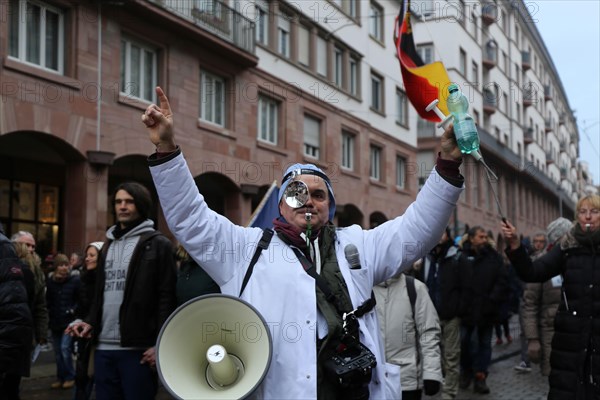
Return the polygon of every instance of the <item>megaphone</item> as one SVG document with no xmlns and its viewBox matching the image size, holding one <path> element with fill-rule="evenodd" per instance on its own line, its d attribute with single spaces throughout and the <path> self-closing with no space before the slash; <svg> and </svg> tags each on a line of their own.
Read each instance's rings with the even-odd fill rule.
<svg viewBox="0 0 600 400">
<path fill-rule="evenodd" d="M 241 399 L 251 396 L 260 385 L 268 371 L 272 355 L 272 338 L 266 322 L 257 310 L 248 303 L 236 297 L 219 294 L 209 294 L 192 299 L 180 306 L 172 313 L 164 324 L 159 334 L 156 347 L 157 367 L 160 379 L 169 393 L 177 399 L 204 399 L 208 400 L 231 399 Z"/>
</svg>

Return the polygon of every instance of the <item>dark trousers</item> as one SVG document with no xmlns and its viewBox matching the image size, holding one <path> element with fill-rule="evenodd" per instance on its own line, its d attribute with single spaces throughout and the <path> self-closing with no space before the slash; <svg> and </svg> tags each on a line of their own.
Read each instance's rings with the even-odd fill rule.
<svg viewBox="0 0 600 400">
<path fill-rule="evenodd" d="M 151 368 L 146 364 L 140 364 L 143 354 L 143 350 L 96 350 L 94 361 L 94 373 L 96 388 L 96 400 L 153 400 L 157 394 L 158 384 L 158 377 L 156 371 Z"/>
<path fill-rule="evenodd" d="M 21 375 L 18 373 L 0 373 L 0 400 L 21 400 L 19 395 L 20 389 Z"/>
<path fill-rule="evenodd" d="M 487 375 L 492 353 L 491 346 L 491 342 L 493 326 L 469 326 L 463 325 L 461 328 L 461 371 L 464 373 L 470 373 L 483 372 Z"/>
<path fill-rule="evenodd" d="M 419 390 L 402 391 L 402 400 L 421 400 L 422 396 L 422 389 L 417 389 Z"/>
<path fill-rule="evenodd" d="M 88 375 L 88 366 L 90 359 L 92 347 L 91 341 L 87 339 L 76 339 L 77 357 L 75 371 L 75 395 L 73 400 L 86 400 L 90 399 L 94 384 L 94 378 L 89 376 Z"/>
</svg>

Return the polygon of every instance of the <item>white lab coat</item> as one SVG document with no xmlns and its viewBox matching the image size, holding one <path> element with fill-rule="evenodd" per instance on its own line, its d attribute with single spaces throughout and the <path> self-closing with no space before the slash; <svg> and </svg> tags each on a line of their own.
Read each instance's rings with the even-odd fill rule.
<svg viewBox="0 0 600 400">
<path fill-rule="evenodd" d="M 270 368 L 261 386 L 256 393 L 256 398 L 275 399 L 317 399 L 316 377 L 317 369 L 316 334 L 317 308 L 315 282 L 304 270 L 291 248 L 274 235 L 267 250 L 263 251 L 241 298 L 251 304 L 260 312 L 267 323 L 273 339 L 273 353 Z M 439 241 L 462 190 L 446 182 L 434 170 L 414 202 L 404 214 L 371 230 L 364 230 L 357 225 L 337 230 L 336 253 L 340 270 L 346 282 L 352 303 L 356 308 L 369 298 L 374 284 L 382 282 L 424 255 Z M 238 295 L 250 260 L 262 235 L 262 229 L 238 226 L 208 208 L 199 192 L 183 156 L 179 155 L 150 168 L 164 214 L 170 230 L 191 255 L 221 287 L 223 294 Z M 370 399 L 399 399 L 401 394 L 387 391 L 384 379 L 399 380 L 399 367 L 386 363 L 375 310 L 360 318 L 360 339 L 378 358 L 370 385 Z M 362 268 L 351 270 L 344 254 L 344 247 L 351 243 L 358 248 Z"/>
</svg>

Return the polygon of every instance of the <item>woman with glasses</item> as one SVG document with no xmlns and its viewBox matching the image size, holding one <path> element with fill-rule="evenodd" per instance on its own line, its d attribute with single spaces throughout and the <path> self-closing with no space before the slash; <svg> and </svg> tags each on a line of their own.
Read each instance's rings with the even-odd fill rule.
<svg viewBox="0 0 600 400">
<path fill-rule="evenodd" d="M 532 262 L 520 242 L 516 228 L 509 222 L 502 224 L 502 230 L 509 246 L 505 251 L 515 267 L 521 279 L 528 282 L 543 282 L 557 275 L 562 275 L 563 281 L 561 300 L 554 322 L 555 333 L 552 342 L 551 370 L 549 377 L 550 390 L 547 399 L 600 399 L 600 195 L 589 195 L 578 200 L 576 208 L 577 220 L 569 232 L 549 252 Z"/>
</svg>

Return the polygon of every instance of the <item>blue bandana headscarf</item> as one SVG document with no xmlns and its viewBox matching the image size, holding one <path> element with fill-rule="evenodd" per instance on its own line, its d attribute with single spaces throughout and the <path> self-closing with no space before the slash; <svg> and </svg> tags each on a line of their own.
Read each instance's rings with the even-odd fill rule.
<svg viewBox="0 0 600 400">
<path fill-rule="evenodd" d="M 329 221 L 333 221 L 335 214 L 336 205 L 334 196 L 330 181 L 321 169 L 312 164 L 301 164 L 297 163 L 289 167 L 284 173 L 278 195 L 278 203 L 280 203 L 286 188 L 296 175 L 303 174 L 310 174 L 323 177 L 328 190 L 329 198 Z M 297 171 L 298 173 L 294 175 L 293 171 Z M 314 170 L 314 174 L 310 172 Z"/>
</svg>

